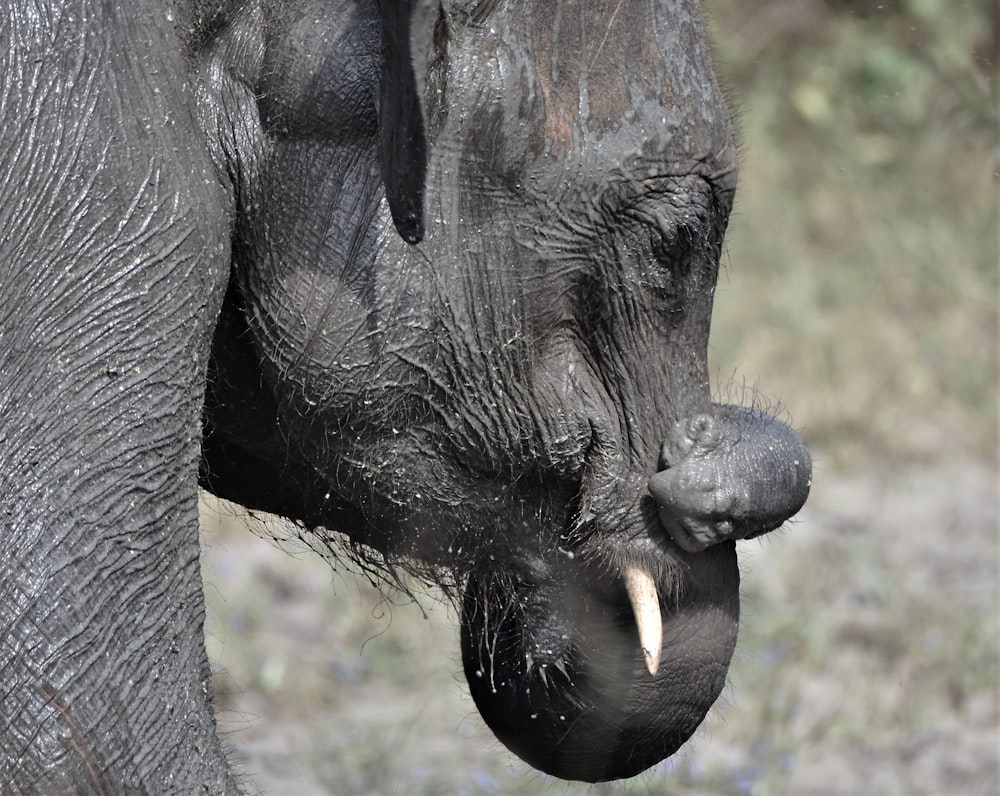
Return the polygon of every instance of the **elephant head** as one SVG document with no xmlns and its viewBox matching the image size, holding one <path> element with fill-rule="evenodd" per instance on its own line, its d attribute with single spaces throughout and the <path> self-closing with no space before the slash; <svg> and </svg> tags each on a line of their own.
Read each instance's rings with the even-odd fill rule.
<svg viewBox="0 0 1000 796">
<path fill-rule="evenodd" d="M 711 404 L 706 359 L 709 323 L 723 237 L 735 187 L 738 157 L 726 108 L 712 73 L 698 8 L 691 2 L 406 2 L 342 3 L 337 25 L 316 28 L 310 3 L 286 11 L 261 66 L 259 190 L 240 229 L 234 284 L 217 338 L 203 476 L 210 489 L 239 501 L 349 534 L 353 542 L 391 558 L 422 561 L 460 592 L 462 655 L 472 695 L 485 720 L 503 742 L 532 765 L 561 777 L 594 781 L 632 776 L 674 752 L 695 730 L 722 688 L 737 636 L 739 580 L 733 539 L 775 528 L 799 509 L 808 490 L 809 456 L 793 431 L 762 412 Z M 706 430 L 682 445 L 691 424 Z M 258 433 L 247 439 L 247 414 Z"/>
</svg>

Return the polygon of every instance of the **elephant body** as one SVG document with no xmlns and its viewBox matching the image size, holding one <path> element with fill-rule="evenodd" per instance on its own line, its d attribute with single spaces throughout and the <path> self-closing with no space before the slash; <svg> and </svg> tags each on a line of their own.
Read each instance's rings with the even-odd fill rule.
<svg viewBox="0 0 1000 796">
<path fill-rule="evenodd" d="M 499 738 L 531 764 L 561 777 L 594 781 L 632 776 L 674 752 L 693 733 L 723 686 L 736 638 L 739 581 L 733 540 L 774 529 L 800 508 L 808 492 L 809 454 L 791 429 L 760 411 L 712 404 L 706 358 L 712 298 L 738 168 L 731 124 L 712 72 L 699 10 L 694 2 L 336 0 L 106 3 L 96 0 L 22 4 L 0 1 L 0 39 L 11 42 L 0 68 L 0 517 L 4 536 L 0 554 L 0 781 L 14 791 L 236 791 L 214 730 L 198 561 L 197 488 L 292 519 L 312 533 L 340 533 L 368 559 L 431 573 L 461 605 L 463 664 L 478 708 Z"/>
</svg>

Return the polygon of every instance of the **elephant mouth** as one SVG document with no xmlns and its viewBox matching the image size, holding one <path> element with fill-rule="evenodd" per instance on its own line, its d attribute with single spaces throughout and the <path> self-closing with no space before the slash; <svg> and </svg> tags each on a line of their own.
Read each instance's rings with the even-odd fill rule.
<svg viewBox="0 0 1000 796">
<path fill-rule="evenodd" d="M 723 543 L 693 557 L 679 550 L 676 575 L 658 580 L 647 565 L 629 564 L 618 577 L 608 577 L 581 556 L 546 562 L 537 560 L 481 571 L 467 582 L 462 604 L 462 661 L 471 694 L 488 727 L 513 752 L 537 769 L 561 778 L 594 782 L 632 777 L 674 753 L 694 732 L 722 689 L 735 643 L 738 620 L 738 575 L 733 543 Z"/>
</svg>

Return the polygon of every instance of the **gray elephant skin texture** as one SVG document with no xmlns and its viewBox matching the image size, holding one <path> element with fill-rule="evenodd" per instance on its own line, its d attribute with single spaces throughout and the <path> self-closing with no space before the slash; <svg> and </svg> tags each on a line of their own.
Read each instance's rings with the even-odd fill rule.
<svg viewBox="0 0 1000 796">
<path fill-rule="evenodd" d="M 293 521 L 322 548 L 330 540 L 390 578 L 400 567 L 438 582 L 460 610 L 463 666 L 477 707 L 501 741 L 533 766 L 562 778 L 599 781 L 633 776 L 674 753 L 696 729 L 723 687 L 738 632 L 739 581 L 734 540 L 775 529 L 801 507 L 809 488 L 810 456 L 791 428 L 757 409 L 712 404 L 706 358 L 712 302 L 738 167 L 730 119 L 712 72 L 699 8 L 687 0 L 439 0 L 175 0 L 0 2 L 0 705 L 0 790 L 5 793 L 238 792 L 215 728 L 204 639 L 197 514 L 198 488 Z"/>
</svg>

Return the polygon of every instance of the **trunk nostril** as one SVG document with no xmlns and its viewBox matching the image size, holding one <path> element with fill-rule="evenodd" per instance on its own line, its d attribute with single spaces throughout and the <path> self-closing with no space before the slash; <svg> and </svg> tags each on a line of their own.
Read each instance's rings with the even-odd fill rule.
<svg viewBox="0 0 1000 796">
<path fill-rule="evenodd" d="M 720 428 L 720 424 L 713 415 L 702 413 L 676 423 L 662 444 L 658 461 L 658 469 L 663 470 L 675 465 L 689 456 L 704 456 L 725 442 L 726 427 Z"/>
</svg>

